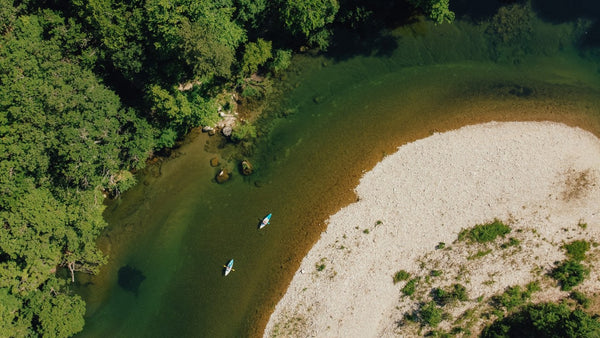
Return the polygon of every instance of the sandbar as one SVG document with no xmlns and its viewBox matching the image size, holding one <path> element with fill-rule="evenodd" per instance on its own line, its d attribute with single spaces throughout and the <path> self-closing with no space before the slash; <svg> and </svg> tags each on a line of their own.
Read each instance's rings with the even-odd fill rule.
<svg viewBox="0 0 600 338">
<path fill-rule="evenodd" d="M 394 283 L 393 276 L 398 270 L 405 270 L 413 276 L 426 276 L 434 269 L 444 274 L 431 280 L 443 286 L 459 282 L 467 287 L 470 299 L 444 310 L 453 318 L 512 285 L 524 285 L 533 280 L 541 280 L 549 285 L 537 296 L 538 301 L 558 299 L 567 295 L 544 276 L 557 262 L 566 258 L 561 244 L 578 239 L 600 243 L 600 139 L 585 130 L 553 122 L 489 122 L 433 135 L 401 146 L 395 153 L 386 157 L 362 177 L 356 189 L 357 200 L 330 217 L 326 229 L 302 261 L 285 294 L 274 309 L 264 333 L 264 337 L 362 337 L 417 336 L 427 332 L 405 324 L 403 318 L 429 296 L 409 297 L 402 293 L 404 282 Z M 512 228 L 511 236 L 518 237 L 519 245 L 505 250 L 496 247 L 482 258 L 471 259 L 475 249 L 456 242 L 460 230 L 499 219 Z M 594 291 L 598 275 L 594 269 L 579 289 Z M 441 329 L 451 328 L 453 320 L 449 319 L 439 325 Z M 470 328 L 472 332 L 481 328 L 481 323 Z M 444 243 L 445 250 L 440 250 L 440 243 Z"/>
</svg>

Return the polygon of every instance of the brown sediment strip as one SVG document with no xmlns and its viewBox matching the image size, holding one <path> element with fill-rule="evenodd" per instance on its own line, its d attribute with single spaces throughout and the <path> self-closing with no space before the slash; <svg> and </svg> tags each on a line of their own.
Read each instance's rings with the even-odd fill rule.
<svg viewBox="0 0 600 338">
<path fill-rule="evenodd" d="M 395 152 L 398 146 L 429 136 L 435 132 L 442 132 L 457 129 L 466 125 L 477 124 L 492 121 L 553 121 L 587 130 L 598 136 L 600 135 L 599 101 L 597 92 L 580 88 L 571 88 L 557 85 L 537 87 L 544 88 L 525 98 L 510 93 L 511 87 L 500 87 L 498 91 L 485 88 L 450 98 L 438 108 L 448 111 L 433 119 L 425 118 L 406 121 L 408 132 L 399 133 L 393 137 L 379 140 L 373 147 L 374 151 L 364 154 L 363 161 L 354 165 L 346 163 L 345 174 L 338 177 L 337 185 L 330 191 L 331 197 L 315 206 L 313 214 L 304 221 L 311 224 L 307 228 L 311 230 L 304 232 L 302 238 L 298 238 L 295 251 L 289 253 L 289 263 L 282 267 L 279 278 L 281 284 L 264 295 L 265 301 L 258 308 L 249 325 L 249 335 L 255 337 L 262 336 L 264 329 L 275 306 L 284 294 L 303 258 L 319 238 L 320 234 L 325 228 L 325 220 L 344 207 L 357 200 L 354 190 L 365 171 L 371 170 L 382 158 L 382 154 Z"/>
</svg>

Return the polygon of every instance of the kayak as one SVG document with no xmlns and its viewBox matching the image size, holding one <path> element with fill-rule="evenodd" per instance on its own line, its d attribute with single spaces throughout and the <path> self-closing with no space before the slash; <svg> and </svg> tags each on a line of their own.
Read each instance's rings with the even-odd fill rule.
<svg viewBox="0 0 600 338">
<path fill-rule="evenodd" d="M 223 267 L 225 267 L 224 274 L 226 277 L 232 270 L 233 272 L 233 267 L 234 261 L 232 258 L 227 264 L 227 265 Z"/>
<path fill-rule="evenodd" d="M 259 226 L 259 229 L 261 229 L 267 225 L 268 223 L 269 225 L 269 223 L 272 215 L 271 213 L 267 215 L 261 222 Z"/>
</svg>

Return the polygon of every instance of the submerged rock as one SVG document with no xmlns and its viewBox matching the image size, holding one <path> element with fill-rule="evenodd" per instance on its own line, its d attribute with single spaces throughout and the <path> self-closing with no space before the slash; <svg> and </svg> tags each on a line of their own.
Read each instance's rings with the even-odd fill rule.
<svg viewBox="0 0 600 338">
<path fill-rule="evenodd" d="M 219 173 L 217 174 L 216 179 L 217 183 L 223 183 L 229 180 L 230 179 L 230 175 L 227 169 L 221 169 Z"/>
<path fill-rule="evenodd" d="M 241 170 L 244 175 L 251 175 L 253 172 L 253 167 L 249 161 L 245 160 L 244 159 L 241 163 Z"/>
</svg>

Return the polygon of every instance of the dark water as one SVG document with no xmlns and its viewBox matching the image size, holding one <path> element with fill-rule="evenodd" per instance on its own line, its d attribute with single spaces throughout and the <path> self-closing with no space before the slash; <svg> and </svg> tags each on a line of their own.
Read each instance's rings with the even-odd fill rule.
<svg viewBox="0 0 600 338">
<path fill-rule="evenodd" d="M 586 23 L 544 23 L 536 21 L 534 27 L 535 41 L 527 40 L 540 49 L 522 49 L 491 44 L 484 27 L 463 22 L 439 26 L 421 23 L 393 32 L 394 48 L 388 52 L 350 57 L 298 57 L 286 79 L 288 90 L 276 110 L 289 116 L 261 122 L 270 126 L 269 133 L 263 135 L 251 160 L 257 171 L 250 177 L 242 177 L 235 167 L 241 158 L 231 147 L 220 148 L 218 139 L 193 133 L 172 159 L 149 169 L 138 185 L 119 200 L 110 202 L 105 213 L 111 227 L 98 243 L 110 257 L 99 275 L 88 280 L 81 276 L 81 293 L 89 304 L 83 337 L 155 337 L 178 336 L 234 337 L 259 335 L 270 312 L 284 291 L 299 262 L 323 229 L 328 216 L 355 200 L 353 190 L 363 173 L 403 143 L 467 124 L 496 120 L 555 120 L 585 128 L 600 135 L 600 67 L 593 50 L 581 51 L 580 37 Z M 221 186 L 213 182 L 217 169 L 210 166 L 209 159 L 219 155 L 223 166 L 233 171 L 233 179 Z M 258 232 L 257 223 L 269 212 L 274 213 L 271 224 Z M 235 258 L 235 271 L 223 278 L 223 265 Z"/>
</svg>

